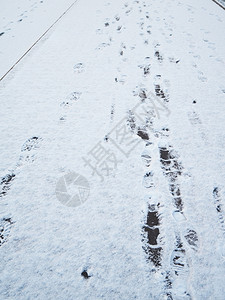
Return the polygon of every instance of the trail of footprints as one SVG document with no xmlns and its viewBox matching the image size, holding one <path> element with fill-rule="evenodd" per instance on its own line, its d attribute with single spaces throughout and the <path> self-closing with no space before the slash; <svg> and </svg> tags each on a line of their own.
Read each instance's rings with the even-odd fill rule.
<svg viewBox="0 0 225 300">
<path fill-rule="evenodd" d="M 172 202 L 174 207 L 173 216 L 177 222 L 178 230 L 179 228 L 179 222 L 183 222 L 187 221 L 185 217 L 183 212 L 184 208 L 184 201 L 182 197 L 181 188 L 179 184 L 179 177 L 182 176 L 183 168 L 182 164 L 178 160 L 178 156 L 171 145 L 167 147 L 159 147 L 161 168 L 165 177 L 167 178 L 169 185 L 169 190 L 172 197 Z M 176 239 L 175 248 L 172 253 L 171 259 L 171 263 L 173 271 L 173 280 L 177 286 L 177 281 L 182 288 L 174 291 L 177 293 L 185 299 L 191 299 L 188 289 L 187 285 L 189 276 L 189 266 L 187 262 L 187 256 L 185 248 L 183 242 L 184 240 L 192 250 L 197 251 L 198 249 L 198 236 L 196 231 L 192 229 L 187 229 L 183 237 L 183 241 L 181 236 L 179 232 L 176 233 Z M 181 232 L 183 226 L 181 226 Z"/>
<path fill-rule="evenodd" d="M 171 252 L 170 266 L 162 266 L 163 247 L 165 247 L 161 233 L 161 227 L 163 224 L 163 216 L 160 211 L 161 209 L 161 203 L 149 196 L 148 210 L 142 233 L 143 248 L 147 256 L 148 260 L 156 270 L 166 269 L 165 274 L 164 283 L 165 295 L 167 299 L 173 299 L 173 296 L 178 296 L 182 299 L 192 299 L 187 286 L 190 268 L 184 242 L 194 251 L 198 251 L 199 243 L 197 232 L 189 227 L 182 236 L 180 222 L 187 222 L 184 213 L 184 202 L 179 181 L 184 169 L 178 155 L 171 144 L 168 145 L 159 147 L 160 165 L 162 172 L 168 182 L 168 186 L 172 201 L 173 209 L 172 216 L 177 223 L 177 232 L 172 232 L 174 235 L 174 247 Z M 25 162 L 30 162 L 34 161 L 35 155 L 35 150 L 39 147 L 39 143 L 42 139 L 38 137 L 32 137 L 25 142 L 21 149 L 22 154 L 17 165 L 18 166 Z M 156 188 L 155 183 L 154 170 L 151 170 L 152 158 L 155 154 L 150 151 L 146 150 L 142 153 L 141 158 L 145 166 L 148 170 L 145 174 L 143 180 L 143 186 L 147 189 L 152 189 Z M 146 128 L 141 128 L 137 127 L 134 115 L 130 111 L 128 115 L 128 122 L 131 130 L 147 143 L 149 143 L 149 136 Z M 225 228 L 219 188 L 215 187 L 213 191 L 214 204 L 218 213 L 221 227 L 225 235 Z M 9 234 L 10 228 L 13 223 L 11 218 L 5 218 L 0 221 L 0 246 L 6 241 Z M 0 197 L 5 196 L 10 189 L 12 183 L 16 176 L 16 172 L 12 172 L 3 177 L 0 184 L 1 188 Z M 155 86 L 155 92 L 156 96 L 161 98 L 167 105 L 169 101 L 169 97 L 168 93 L 164 91 L 160 83 L 161 75 L 156 75 Z M 145 26 L 144 18 L 141 18 L 138 24 L 140 28 L 144 44 L 148 44 L 148 38 L 151 34 L 152 29 L 150 25 Z M 66 109 L 81 97 L 81 93 L 73 92 L 62 102 L 60 106 Z M 137 66 L 142 70 L 144 77 L 151 75 L 150 57 L 145 57 L 145 64 Z M 117 14 L 111 24 L 115 24 L 116 32 L 119 33 L 126 28 L 121 22 L 121 17 Z M 162 65 L 164 58 L 160 50 L 160 44 L 155 44 L 154 58 Z M 85 65 L 81 62 L 74 65 L 74 72 L 77 74 L 85 72 Z M 96 29 L 96 34 L 103 34 L 105 29 L 111 26 L 110 20 L 106 19 L 103 29 Z M 108 42 L 100 44 L 96 49 L 100 50 L 112 44 L 112 37 L 109 37 Z M 126 61 L 124 55 L 127 47 L 123 42 L 119 50 L 119 55 Z M 124 5 L 125 12 L 125 16 L 129 16 L 133 10 L 128 3 Z M 190 115 L 190 121 L 194 125 L 201 124 L 198 118 L 194 115 Z M 147 97 L 145 88 L 139 91 L 139 96 L 142 101 Z M 169 138 L 169 129 L 165 127 L 159 135 Z M 116 82 L 124 83 L 126 79 L 126 74 L 115 78 Z M 113 121 L 116 106 L 112 103 L 110 114 L 111 121 Z M 171 63 L 179 63 L 180 59 L 169 58 Z M 149 12 L 145 12 L 145 19 L 150 21 Z M 139 6 L 139 12 L 142 13 L 142 8 L 147 6 L 143 1 L 143 7 Z M 62 116 L 59 120 L 64 121 L 66 116 Z M 132 2 L 139 5 L 140 0 Z M 170 37 L 173 33 L 169 27 Z M 136 48 L 132 45 L 131 50 Z M 147 39 L 144 35 L 147 34 Z"/>
<path fill-rule="evenodd" d="M 160 165 L 164 176 L 168 179 L 169 189 L 172 198 L 173 210 L 172 215 L 177 223 L 177 232 L 173 233 L 175 236 L 174 248 L 171 253 L 170 265 L 166 274 L 164 282 L 165 292 L 166 299 L 173 299 L 173 295 L 176 297 L 184 297 L 181 299 L 191 299 L 190 293 L 188 290 L 188 282 L 190 273 L 187 254 L 184 243 L 190 247 L 194 252 L 198 251 L 199 243 L 197 232 L 194 229 L 190 228 L 183 232 L 184 221 L 186 224 L 187 222 L 183 212 L 184 208 L 184 201 L 182 197 L 181 188 L 179 184 L 179 177 L 182 176 L 183 168 L 182 163 L 178 160 L 178 156 L 171 145 L 167 147 L 159 147 Z M 144 244 L 143 248 L 147 256 L 153 267 L 164 270 L 166 266 L 162 266 L 162 259 L 164 244 L 160 235 L 160 226 L 163 220 L 160 211 L 160 203 L 155 204 L 151 204 L 152 198 L 149 196 L 149 206 L 145 224 L 143 226 L 143 240 Z M 143 182 L 144 187 L 150 189 L 155 188 L 154 179 L 154 171 L 152 170 L 145 174 Z M 152 155 L 145 150 L 142 155 L 142 159 L 146 167 L 151 167 Z"/>
<path fill-rule="evenodd" d="M 145 222 L 143 226 L 143 241 L 144 245 L 143 248 L 153 268 L 165 271 L 164 288 L 164 299 L 171 299 L 179 297 L 183 299 L 192 299 L 189 289 L 188 284 L 190 273 L 187 254 L 185 247 L 184 242 L 194 251 L 198 251 L 199 242 L 197 232 L 193 229 L 188 229 L 183 233 L 183 224 L 179 224 L 187 221 L 184 215 L 184 203 L 179 182 L 179 178 L 182 174 L 184 168 L 179 160 L 178 161 L 179 156 L 170 144 L 165 143 L 165 146 L 159 146 L 160 167 L 164 175 L 167 179 L 172 200 L 173 208 L 172 216 L 177 224 L 177 232 L 172 233 L 175 239 L 174 248 L 171 253 L 170 266 L 163 266 L 163 253 L 165 245 L 161 236 L 160 237 L 161 226 L 163 223 L 163 215 L 160 214 L 160 203 L 154 204 L 156 200 L 151 203 L 152 199 L 153 198 L 149 197 L 148 211 Z M 157 75 L 155 82 L 155 94 L 163 100 L 166 105 L 169 101 L 169 95 L 164 92 L 159 82 L 161 79 L 161 75 Z M 154 171 L 150 170 L 144 175 L 143 182 L 143 187 L 150 189 L 155 189 L 154 178 Z M 142 155 L 142 159 L 144 162 L 146 167 L 151 167 L 151 162 L 152 158 L 150 153 L 145 150 Z M 160 64 L 163 63 L 163 57 L 160 53 L 158 47 L 161 45 L 157 44 L 155 48 L 155 58 Z M 155 136 L 164 138 L 169 140 L 169 128 L 163 128 L 161 133 Z M 146 94 L 144 90 L 145 96 L 140 98 L 145 98 Z"/>
<path fill-rule="evenodd" d="M 67 115 L 65 113 L 75 102 L 79 100 L 82 94 L 81 92 L 77 92 L 75 91 L 71 93 L 66 97 L 65 96 L 65 100 L 60 103 L 60 107 L 64 108 L 63 109 L 63 115 L 61 115 L 60 119 L 59 119 L 61 123 L 66 121 Z M 80 73 L 79 70 L 78 73 Z M 80 65 L 79 63 L 78 65 Z"/>
<path fill-rule="evenodd" d="M 164 265 L 163 254 L 165 246 L 162 231 L 162 226 L 166 226 L 163 222 L 163 215 L 161 211 L 162 204 L 154 198 L 154 192 L 148 199 L 148 209 L 143 226 L 142 236 L 143 248 L 146 254 L 147 259 L 151 264 L 153 271 L 161 270 L 164 275 L 163 289 L 164 291 L 163 299 L 192 299 L 188 284 L 190 273 L 190 267 L 186 247 L 189 247 L 194 253 L 198 251 L 199 243 L 197 232 L 191 227 L 184 228 L 188 222 L 184 214 L 184 200 L 182 196 L 181 187 L 179 183 L 179 179 L 183 174 L 184 169 L 178 155 L 170 143 L 165 146 L 159 146 L 160 167 L 163 174 L 168 182 L 168 187 L 172 200 L 172 207 L 171 217 L 177 224 L 177 231 L 172 230 L 171 234 L 174 235 L 174 248 L 170 250 L 171 252 L 170 264 L 168 266 Z M 142 126 L 137 126 L 134 114 L 129 110 L 127 119 L 127 123 L 131 131 L 139 136 L 147 145 L 151 144 L 149 141 L 149 129 L 158 138 L 163 137 L 169 141 L 169 128 L 163 128 L 161 132 L 154 131 L 152 118 L 155 114 L 151 114 L 146 120 L 146 124 Z M 142 154 L 141 158 L 147 170 L 143 178 L 143 185 L 145 189 L 152 190 L 156 189 L 154 170 L 151 167 L 154 154 L 149 150 L 145 149 Z M 132 2 L 139 5 L 139 13 L 143 13 L 144 15 L 137 24 L 140 29 L 140 35 L 143 39 L 143 43 L 147 45 L 149 43 L 148 39 L 152 31 L 152 26 L 149 24 L 145 25 L 145 20 L 151 21 L 149 12 L 144 13 L 142 10 L 146 5 L 144 1 L 140 7 L 140 0 Z M 163 88 L 161 75 L 156 75 L 154 85 L 155 91 L 155 95 L 162 100 L 166 106 L 169 102 L 169 93 Z M 142 71 L 143 77 L 151 76 L 151 58 L 146 56 L 143 64 L 137 66 Z M 144 86 L 140 87 L 138 85 L 133 93 L 144 103 L 147 98 L 147 90 Z M 161 52 L 159 43 L 155 43 L 154 50 L 154 57 L 159 65 L 163 65 L 164 57 Z M 129 47 L 122 42 L 119 50 L 119 54 L 124 62 L 127 61 L 125 54 L 128 49 L 134 50 L 136 45 Z M 168 36 L 164 38 L 170 44 L 173 33 L 171 24 L 164 22 L 169 34 L 161 33 Z M 168 57 L 170 62 L 176 64 L 180 63 L 180 58 Z M 125 6 L 127 17 L 133 10 L 133 6 L 131 9 L 127 3 Z M 116 15 L 112 23 L 115 24 L 121 21 L 120 15 Z M 123 28 L 123 24 L 116 25 L 115 31 L 120 32 Z M 107 28 L 112 25 L 107 18 L 103 27 Z M 114 78 L 116 82 L 125 82 L 118 77 Z M 114 108 L 112 105 L 111 110 L 111 119 L 114 114 Z M 99 29 L 95 32 L 103 33 L 103 29 Z M 99 48 L 111 45 L 107 44 Z M 125 74 L 120 78 L 126 78 Z"/>
<path fill-rule="evenodd" d="M 4 35 L 8 32 L 9 32 L 14 28 L 11 28 L 17 24 L 17 23 L 21 23 L 24 19 L 28 18 L 29 13 L 32 12 L 38 8 L 38 4 L 40 3 L 41 5 L 44 1 L 42 0 L 40 1 L 36 1 L 31 4 L 29 8 L 21 13 L 21 11 L 17 16 L 17 20 L 11 21 L 6 24 L 3 26 L 3 30 L 0 29 L 0 37 Z M 17 7 L 18 12 L 20 11 L 20 7 Z"/>
<path fill-rule="evenodd" d="M 174 235 L 174 247 L 171 251 L 170 266 L 163 266 L 163 252 L 165 247 L 162 232 L 162 225 L 166 226 L 163 222 L 163 216 L 161 212 L 161 203 L 154 198 L 154 193 L 153 196 L 149 196 L 147 216 L 143 225 L 142 240 L 147 259 L 155 270 L 164 270 L 164 296 L 168 299 L 172 299 L 177 296 L 183 299 L 191 299 L 190 293 L 187 286 L 188 278 L 190 273 L 187 255 L 184 242 L 194 251 L 198 251 L 198 237 L 196 231 L 192 229 L 187 229 L 183 235 L 180 233 L 182 225 L 177 227 L 177 232 L 172 232 Z M 171 217 L 178 223 L 187 221 L 184 215 L 184 203 L 179 182 L 179 178 L 182 174 L 184 168 L 178 158 L 178 156 L 171 145 L 167 147 L 159 147 L 160 165 L 163 174 L 167 179 L 173 207 Z M 139 136 L 146 144 L 150 144 L 149 139 L 149 135 L 147 129 L 152 129 L 152 116 L 147 120 L 145 125 L 141 126 L 137 126 L 135 117 L 132 111 L 128 111 L 127 123 L 131 131 Z M 147 189 L 153 190 L 156 188 L 154 170 L 151 169 L 153 152 L 146 150 L 142 154 L 141 158 L 146 168 L 148 168 L 143 178 L 143 186 Z M 155 80 L 155 94 L 167 105 L 169 102 L 169 95 L 162 87 L 161 75 L 156 75 Z M 145 38 L 145 34 L 150 35 L 152 30 L 151 25 L 146 25 L 143 17 L 138 24 L 144 44 L 148 44 L 148 38 Z M 138 66 L 142 71 L 143 77 L 151 76 L 151 68 L 150 57 L 146 57 L 144 63 Z M 160 50 L 160 43 L 155 44 L 154 56 L 160 65 L 164 62 L 164 58 Z M 147 95 L 147 90 L 143 87 L 141 88 L 137 86 L 137 90 L 133 92 L 135 96 L 138 95 L 141 101 L 145 102 Z M 160 132 L 155 132 L 155 136 L 169 138 L 169 129 L 165 128 Z M 119 50 L 119 54 L 123 59 L 127 46 L 123 43 Z M 178 64 L 181 60 L 173 58 L 169 58 L 170 62 Z M 112 25 L 107 18 L 103 27 L 107 28 Z M 133 11 L 133 8 L 128 9 L 128 3 L 126 6 L 126 15 Z M 120 22 L 121 18 L 117 15 L 112 23 Z M 115 31 L 121 31 L 123 26 L 118 24 Z M 150 20 L 149 12 L 145 12 L 145 19 Z M 143 7 L 139 6 L 139 12 L 142 13 L 142 8 L 146 6 L 143 1 Z M 112 105 L 111 110 L 111 119 L 114 112 L 114 108 Z M 170 37 L 172 36 L 172 29 L 168 28 Z M 134 1 L 134 3 L 139 5 L 140 1 Z M 114 81 L 120 82 L 117 76 Z M 103 33 L 101 28 L 96 31 Z M 170 25 L 166 24 L 167 28 Z"/>
<path fill-rule="evenodd" d="M 27 163 L 31 163 L 35 161 L 37 152 L 37 150 L 40 146 L 40 142 L 41 143 L 43 139 L 42 138 L 37 136 L 34 136 L 30 138 L 22 145 L 21 149 L 21 153 L 15 167 L 14 167 L 12 171 L 7 174 L 0 179 L 0 198 L 6 196 L 12 184 L 16 177 L 20 167 L 21 167 Z M 65 109 L 69 107 L 76 101 L 80 98 L 81 94 L 80 92 L 71 92 L 60 105 L 63 109 Z M 60 118 L 60 121 L 65 121 L 66 117 L 65 115 Z"/>
<path fill-rule="evenodd" d="M 40 147 L 40 145 L 43 140 L 42 138 L 37 136 L 33 136 L 25 141 L 21 148 L 21 153 L 17 162 L 15 166 L 12 171 L 11 171 L 0 179 L 0 199 L 6 196 L 10 190 L 11 186 L 12 186 L 13 182 L 19 174 L 21 168 L 28 163 L 32 163 L 36 160 L 37 151 Z M 11 218 L 3 218 L 0 222 L 0 246 L 8 240 L 9 233 L 13 222 Z M 63 109 L 67 109 L 69 107 L 76 101 L 80 98 L 81 94 L 80 92 L 71 92 L 60 105 Z M 60 121 L 65 120 L 65 116 L 60 118 Z"/>
<path fill-rule="evenodd" d="M 148 209 L 143 226 L 142 236 L 143 248 L 146 254 L 147 260 L 150 262 L 152 270 L 160 270 L 164 275 L 164 299 L 191 299 L 191 294 L 189 290 L 188 283 L 190 272 L 190 268 L 186 247 L 189 247 L 194 253 L 198 251 L 199 243 L 197 232 L 192 227 L 183 228 L 188 222 L 184 214 L 184 209 L 185 203 L 183 197 L 179 180 L 183 175 L 184 168 L 177 153 L 169 142 L 163 146 L 159 146 L 160 167 L 163 174 L 167 180 L 169 192 L 172 200 L 172 208 L 171 217 L 177 224 L 177 231 L 172 230 L 171 234 L 174 235 L 174 246 L 171 250 L 170 265 L 164 265 L 163 255 L 165 246 L 162 231 L 162 226 L 166 226 L 163 222 L 163 215 L 161 211 L 162 203 L 154 198 L 154 194 L 148 197 Z M 161 132 L 154 131 L 152 118 L 155 114 L 151 114 L 146 120 L 146 124 L 139 127 L 136 123 L 135 115 L 129 110 L 127 119 L 127 123 L 131 131 L 136 134 L 149 146 L 149 130 L 152 131 L 156 138 L 164 138 L 169 141 L 169 128 L 163 128 Z M 154 154 L 146 148 L 142 153 L 141 158 L 147 170 L 143 178 L 143 185 L 145 189 L 152 190 L 156 189 L 154 170 L 152 168 L 152 161 Z M 148 39 L 152 32 L 152 26 L 147 22 L 152 21 L 148 11 L 144 12 L 146 5 L 143 0 L 141 7 L 140 1 L 135 0 L 133 4 L 138 6 L 139 13 L 144 15 L 137 24 L 140 29 L 140 34 L 144 44 L 148 45 Z M 164 88 L 161 75 L 156 75 L 154 83 L 155 95 L 163 101 L 167 106 L 170 100 L 168 92 Z M 115 32 L 120 33 L 125 27 L 121 22 L 121 17 L 117 14 L 111 24 L 109 17 L 105 21 L 103 29 L 97 29 L 96 33 L 102 34 L 113 24 L 115 24 Z M 146 56 L 143 64 L 137 65 L 144 77 L 151 76 L 151 60 L 149 56 Z M 160 49 L 160 44 L 156 42 L 154 46 L 154 57 L 159 65 L 163 65 L 164 57 Z M 145 102 L 147 95 L 147 90 L 144 86 L 142 87 L 137 86 L 135 91 L 133 92 L 134 96 L 139 96 L 140 102 Z M 162 32 L 165 37 L 165 42 L 170 43 L 173 35 L 172 22 L 164 22 L 168 33 Z M 127 61 L 125 54 L 128 49 L 134 50 L 137 45 L 128 46 L 122 43 L 118 52 L 124 62 Z M 129 16 L 134 10 L 128 3 L 124 5 L 125 12 L 125 16 Z M 109 36 L 109 42 L 101 44 L 97 49 L 100 50 L 111 44 L 114 40 Z M 116 82 L 124 83 L 126 80 L 126 75 L 114 77 Z M 176 64 L 180 63 L 180 58 L 168 57 L 170 62 Z M 112 104 L 111 111 L 111 122 L 114 116 L 114 107 Z M 78 65 L 77 72 L 79 72 L 80 65 Z M 219 202 L 218 196 L 215 201 Z"/>
<path fill-rule="evenodd" d="M 2 177 L 0 183 L 0 189 L 1 187 L 0 194 L 0 198 L 7 195 L 7 194 L 10 189 L 12 182 L 15 180 L 17 171 L 20 167 L 27 163 L 31 163 L 34 162 L 36 155 L 36 151 L 40 146 L 39 142 L 43 141 L 41 137 L 33 136 L 34 137 L 30 138 L 22 145 L 21 150 L 21 154 L 15 167 L 14 170 Z"/>
<path fill-rule="evenodd" d="M 34 136 L 34 137 L 30 138 L 22 145 L 21 150 L 21 154 L 15 167 L 13 171 L 10 172 L 4 176 L 0 179 L 0 198 L 2 198 L 6 196 L 10 190 L 11 187 L 16 177 L 19 173 L 19 171 L 20 167 L 27 163 L 32 163 L 35 159 L 36 155 L 35 151 L 39 148 L 39 144 L 42 139 L 42 138 Z M 11 218 L 7 217 L 8 218 L 2 218 L 0 221 L 0 246 L 2 246 L 8 239 L 12 225 L 14 223 Z"/>
<path fill-rule="evenodd" d="M 224 213 L 222 201 L 221 190 L 219 187 L 215 187 L 213 190 L 213 195 L 214 203 L 218 216 L 218 220 L 220 224 L 220 227 L 225 238 L 225 226 Z"/>
</svg>

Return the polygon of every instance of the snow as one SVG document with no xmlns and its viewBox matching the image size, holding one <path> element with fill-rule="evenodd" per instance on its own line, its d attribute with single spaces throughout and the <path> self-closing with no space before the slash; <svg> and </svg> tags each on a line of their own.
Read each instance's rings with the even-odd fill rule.
<svg viewBox="0 0 225 300">
<path fill-rule="evenodd" d="M 57 6 L 54 0 L 42 0 L 38 1 L 34 0 L 22 0 L 20 1 L 10 0 L 0 2 L 1 7 L 0 20 L 0 79 L 20 58 L 57 19 L 76 1 L 72 0 L 57 1 Z"/>
<path fill-rule="evenodd" d="M 1 299 L 224 299 L 225 291 L 223 279 L 225 274 L 224 179 L 225 174 L 224 135 L 225 63 L 224 10 L 211 0 L 113 1 L 97 0 L 92 2 L 85 0 L 76 3 L 0 84 L 1 140 L 0 146 L 1 210 L 2 242 L 1 246 L 0 287 Z M 1 49 L 1 76 L 74 1 L 56 2 L 43 0 L 43 2 L 21 1 L 18 7 L 12 0 L 2 5 L 1 28 L 13 20 L 11 31 L 7 31 L 0 37 Z M 71 172 L 86 177 L 90 186 L 90 194 L 81 206 L 68 207 L 59 201 L 55 190 L 59 180 Z M 97 149 L 112 169 L 103 171 L 100 163 L 97 175 L 87 161 L 95 159 L 92 152 Z M 17 22 L 19 14 L 29 10 L 29 15 L 21 22 Z M 127 141 L 123 140 L 124 127 L 128 133 Z M 156 259 L 151 256 L 153 250 L 159 254 Z M 81 276 L 82 271 L 88 272 L 89 278 Z"/>
</svg>

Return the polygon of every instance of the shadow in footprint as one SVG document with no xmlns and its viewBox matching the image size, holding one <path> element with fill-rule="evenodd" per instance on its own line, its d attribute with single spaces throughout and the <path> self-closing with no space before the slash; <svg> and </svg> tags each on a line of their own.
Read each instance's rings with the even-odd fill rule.
<svg viewBox="0 0 225 300">
<path fill-rule="evenodd" d="M 160 218 L 158 210 L 159 206 L 159 204 L 157 205 L 149 205 L 146 223 L 143 227 L 144 232 L 143 236 L 144 236 L 143 242 L 144 240 L 145 244 L 143 247 L 144 250 L 147 255 L 148 260 L 152 262 L 155 267 L 160 267 L 161 265 L 161 256 L 162 248 L 159 244 L 159 236 L 160 232 L 159 228 L 160 224 Z"/>
</svg>

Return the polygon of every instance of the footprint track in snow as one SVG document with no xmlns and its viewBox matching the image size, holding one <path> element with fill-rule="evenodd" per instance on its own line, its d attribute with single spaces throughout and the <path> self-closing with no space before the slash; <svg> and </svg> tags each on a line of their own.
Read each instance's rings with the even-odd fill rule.
<svg viewBox="0 0 225 300">
<path fill-rule="evenodd" d="M 2 218 L 0 221 L 0 248 L 6 241 L 7 243 L 10 234 L 11 228 L 14 223 L 11 218 Z"/>
<path fill-rule="evenodd" d="M 82 94 L 81 92 L 72 92 L 72 93 L 68 95 L 64 101 L 60 104 L 60 106 L 65 107 L 71 106 L 73 103 L 79 100 Z"/>
<path fill-rule="evenodd" d="M 192 112 L 188 112 L 188 119 L 193 126 L 193 128 L 196 128 L 202 140 L 207 144 L 209 143 L 206 133 L 206 131 L 204 129 L 203 124 L 199 115 L 194 109 Z M 193 104 L 196 104 L 196 100 L 195 101 L 194 99 Z"/>
<path fill-rule="evenodd" d="M 156 96 L 160 97 L 165 103 L 168 103 L 169 102 L 169 98 L 168 94 L 165 93 L 161 87 L 161 85 L 159 84 L 155 84 L 155 92 Z"/>
<path fill-rule="evenodd" d="M 155 52 L 155 54 L 154 54 L 160 64 L 161 63 L 163 62 L 163 57 L 158 49 L 156 49 Z"/>
<path fill-rule="evenodd" d="M 179 163 L 177 159 L 178 158 L 171 145 L 167 147 L 161 147 L 159 148 L 160 156 L 160 161 L 164 176 L 168 178 L 169 184 L 169 189 L 171 194 L 173 198 L 173 202 L 175 207 L 179 212 L 183 212 L 183 202 L 180 190 L 179 182 L 178 184 L 177 181 L 178 177 L 182 174 L 183 167 L 180 161 Z"/>
<path fill-rule="evenodd" d="M 224 236 L 225 238 L 225 224 L 224 213 L 223 206 L 222 202 L 221 191 L 219 187 L 215 187 L 213 190 L 213 193 L 214 203 L 218 216 L 218 220 L 220 224 L 220 226 Z"/>
<path fill-rule="evenodd" d="M 188 286 L 190 273 L 188 261 L 185 248 L 184 249 L 183 243 L 180 237 L 179 233 L 176 233 L 175 243 L 175 247 L 171 255 L 171 263 L 170 261 L 172 272 L 172 282 L 171 293 L 175 298 L 176 299 L 187 299 L 191 300 L 192 298 L 189 291 L 188 290 Z"/>
<path fill-rule="evenodd" d="M 84 64 L 80 62 L 80 63 L 75 64 L 73 68 L 75 72 L 76 73 L 80 73 L 84 72 L 85 68 L 85 65 Z"/>
<path fill-rule="evenodd" d="M 0 194 L 0 198 L 7 195 L 7 193 L 10 189 L 12 182 L 15 178 L 16 175 L 13 173 L 9 173 L 11 174 L 8 174 L 1 178 L 0 186 L 1 188 Z"/>
<path fill-rule="evenodd" d="M 169 191 L 172 197 L 173 201 L 173 205 L 175 209 L 172 214 L 178 225 L 181 221 L 181 226 L 182 231 L 184 230 L 182 224 L 183 222 L 187 223 L 188 221 L 185 216 L 183 211 L 184 209 L 184 201 L 182 195 L 181 188 L 178 180 L 183 174 L 184 168 L 182 164 L 179 160 L 179 156 L 177 152 L 173 148 L 170 144 L 169 146 L 159 147 L 161 168 L 165 177 L 168 179 L 169 187 Z M 193 250 L 198 251 L 199 244 L 198 235 L 194 229 L 189 226 L 189 228 L 185 230 L 183 234 L 186 242 L 189 247 Z"/>
<path fill-rule="evenodd" d="M 145 65 L 141 65 L 137 66 L 143 71 L 143 76 L 145 77 L 150 74 L 151 64 L 143 64 Z"/>
<path fill-rule="evenodd" d="M 34 162 L 36 154 L 35 152 L 39 147 L 39 143 L 42 139 L 42 138 L 34 136 L 35 137 L 30 138 L 22 145 L 21 150 L 21 154 L 17 163 L 13 171 L 10 172 L 1 178 L 0 185 L 0 198 L 7 195 L 11 187 L 12 183 L 15 179 L 17 175 L 16 174 L 16 170 L 26 163 L 30 163 Z"/>
<path fill-rule="evenodd" d="M 38 3 L 36 2 L 32 4 L 31 4 L 29 8 L 26 10 L 22 12 L 20 11 L 13 21 L 8 22 L 8 23 L 3 26 L 4 30 L 4 31 L 0 33 L 0 36 L 4 34 L 8 31 L 11 31 L 13 26 L 11 25 L 17 25 L 15 24 L 20 23 L 25 19 L 29 17 L 29 12 L 32 12 L 38 8 Z M 43 1 L 39 1 L 39 3 L 43 4 Z M 18 11 L 20 8 L 21 7 L 17 7 Z"/>
<path fill-rule="evenodd" d="M 33 137 L 28 139 L 23 145 L 21 148 L 21 150 L 22 154 L 20 155 L 19 160 L 17 164 L 17 167 L 20 167 L 26 163 L 31 163 L 35 161 L 36 155 L 36 151 L 39 147 L 40 149 L 40 143 L 43 139 L 41 137 L 33 136 Z"/>
<path fill-rule="evenodd" d="M 143 238 L 142 242 L 144 242 L 144 244 L 143 248 L 147 256 L 147 258 L 153 265 L 153 269 L 154 267 L 158 268 L 161 266 L 162 246 L 162 242 L 160 236 L 160 225 L 161 223 L 159 210 L 160 206 L 160 203 L 157 204 L 150 204 L 149 203 L 147 216 L 145 224 L 143 226 Z"/>
</svg>

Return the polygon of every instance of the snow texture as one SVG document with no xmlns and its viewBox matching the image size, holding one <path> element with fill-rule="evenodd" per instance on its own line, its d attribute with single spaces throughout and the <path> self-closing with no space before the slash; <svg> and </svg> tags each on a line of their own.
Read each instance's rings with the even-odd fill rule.
<svg viewBox="0 0 225 300">
<path fill-rule="evenodd" d="M 0 299 L 90 299 L 139 300 L 156 299 L 210 299 L 224 300 L 225 252 L 225 153 L 224 111 L 225 107 L 225 11 L 211 0 L 131 0 L 121 1 L 99 0 L 93 1 L 79 0 L 67 13 L 0 83 L 0 246 L 1 257 L 0 272 Z M 11 1 L 1 2 L 0 37 L 0 55 L 1 74 L 2 76 L 45 30 L 71 5 L 73 1 Z M 79 206 L 68 206 L 57 200 L 56 185 L 69 174 L 79 174 L 87 180 L 88 194 L 83 194 L 85 201 Z M 83 183 L 78 186 L 70 186 L 70 193 L 82 191 Z"/>
</svg>

